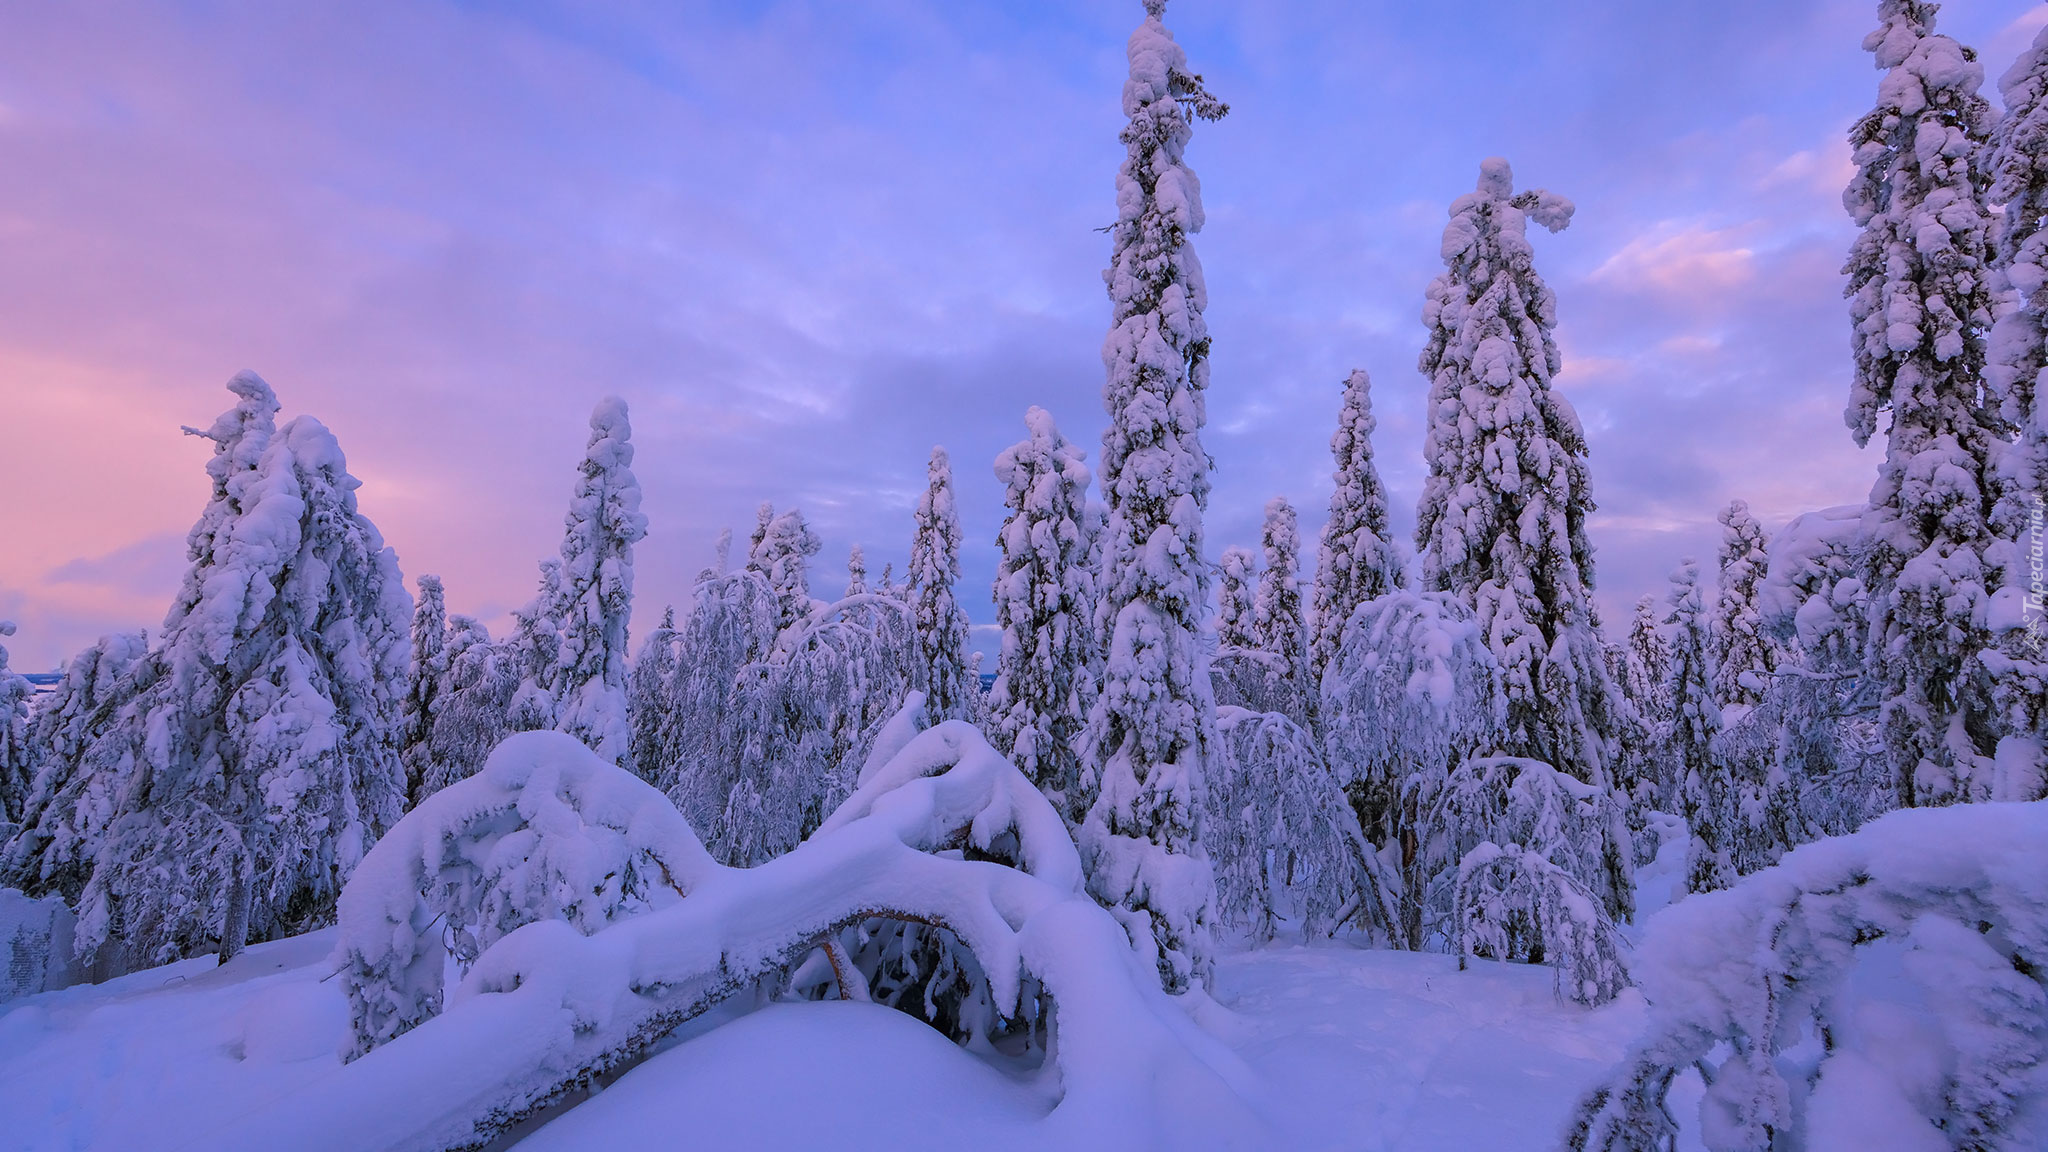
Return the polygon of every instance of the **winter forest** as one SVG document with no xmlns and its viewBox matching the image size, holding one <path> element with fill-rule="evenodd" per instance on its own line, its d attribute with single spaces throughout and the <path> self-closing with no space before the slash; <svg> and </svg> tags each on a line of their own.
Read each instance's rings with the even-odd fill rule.
<svg viewBox="0 0 2048 1152">
<path fill-rule="evenodd" d="M 46 676 L 0 671 L 0 1149 L 647 1149 L 664 1148 L 1539 1149 L 1610 1152 L 2048 1149 L 2048 669 L 2043 558 L 2048 419 L 2048 24 L 2012 59 L 1945 36 L 1925 0 L 1877 0 L 1874 99 L 1848 130 L 1850 246 L 1840 256 L 1844 441 L 1873 450 L 1868 501 L 1766 519 L 1741 498 L 1716 508 L 1717 550 L 1659 557 L 1669 581 L 1618 617 L 1596 600 L 1602 431 L 1566 398 L 1570 306 L 1545 279 L 1545 246 L 1574 223 L 1575 203 L 1478 154 L 1413 239 L 1441 257 L 1434 279 L 1404 287 L 1422 327 L 1420 362 L 1367 363 L 1321 385 L 1329 501 L 1272 493 L 1255 534 L 1226 538 L 1212 515 L 1211 405 L 1237 384 L 1212 370 L 1211 318 L 1236 306 L 1204 281 L 1202 141 L 1230 129 L 1234 94 L 1202 77 L 1203 43 L 1170 32 L 1166 0 L 1130 1 L 1118 168 L 1090 175 L 1103 190 L 1100 443 L 1089 415 L 1023 407 L 994 459 L 932 448 L 888 563 L 826 549 L 812 509 L 763 501 L 686 586 L 653 587 L 644 561 L 663 508 L 643 494 L 631 388 L 547 436 L 583 444 L 580 464 L 543 480 L 569 500 L 521 603 L 496 620 L 459 581 L 409 569 L 365 511 L 380 483 L 315 415 L 288 414 L 293 380 L 241 370 L 204 428 L 206 496 L 162 623 L 106 634 Z M 1379 427 L 1374 392 L 1426 389 L 1414 519 L 1385 478 L 1415 452 Z M 963 513 L 998 523 L 992 588 L 967 580 Z M 973 509 L 966 479 L 992 473 L 1002 506 Z"/>
</svg>

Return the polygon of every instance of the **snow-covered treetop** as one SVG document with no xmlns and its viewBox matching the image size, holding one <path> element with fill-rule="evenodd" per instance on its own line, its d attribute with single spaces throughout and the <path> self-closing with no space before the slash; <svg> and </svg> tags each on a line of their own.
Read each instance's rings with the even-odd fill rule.
<svg viewBox="0 0 2048 1152">
<path fill-rule="evenodd" d="M 749 552 L 748 568 L 766 576 L 776 599 L 778 631 L 785 629 L 807 617 L 811 607 L 808 579 L 808 558 L 822 550 L 822 541 L 809 527 L 801 511 L 794 508 L 777 515 L 770 504 L 764 503 L 759 508 L 759 520 Z"/>
<path fill-rule="evenodd" d="M 1312 596 L 1312 668 L 1318 676 L 1336 657 L 1345 625 L 1359 605 L 1393 590 L 1399 583 L 1402 559 L 1389 531 L 1387 493 L 1374 461 L 1371 437 L 1377 425 L 1371 409 L 1370 379 L 1365 370 L 1353 370 L 1345 382 L 1337 429 L 1331 439 L 1334 487 L 1321 537 Z"/>
<path fill-rule="evenodd" d="M 960 575 L 961 535 L 949 458 L 943 447 L 933 447 L 928 466 L 928 485 L 915 510 L 915 528 L 907 573 L 914 611 L 914 623 L 919 649 L 918 685 L 927 693 L 927 705 L 937 717 L 963 716 L 978 696 L 979 686 L 969 684 L 965 655 L 968 621 L 953 592 Z"/>
<path fill-rule="evenodd" d="M 626 403 L 615 396 L 600 400 L 590 417 L 590 437 L 567 515 L 561 549 L 560 600 L 561 630 L 558 727 L 590 744 L 601 756 L 621 764 L 629 756 L 630 738 L 626 701 L 627 631 L 633 596 L 633 545 L 647 534 L 647 517 L 640 511 L 641 489 L 631 469 L 633 450 Z"/>
<path fill-rule="evenodd" d="M 1219 571 L 1217 633 L 1219 646 L 1228 649 L 1256 650 L 1259 646 L 1254 617 L 1256 566 L 1256 555 L 1247 547 L 1233 545 L 1224 550 L 1219 561 Z"/>
<path fill-rule="evenodd" d="M 1733 500 L 1718 517 L 1724 529 L 1718 564 L 1718 593 L 1709 633 L 1717 670 L 1714 686 L 1715 700 L 1724 705 L 1757 703 L 1763 691 L 1763 679 L 1775 665 L 1775 653 L 1760 618 L 1758 590 L 1768 567 L 1767 541 L 1761 525 L 1751 513 L 1745 501 Z"/>
</svg>

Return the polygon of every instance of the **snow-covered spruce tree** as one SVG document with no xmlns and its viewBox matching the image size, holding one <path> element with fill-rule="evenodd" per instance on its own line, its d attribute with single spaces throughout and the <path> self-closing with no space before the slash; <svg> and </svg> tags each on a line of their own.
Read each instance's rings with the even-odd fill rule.
<svg viewBox="0 0 2048 1152">
<path fill-rule="evenodd" d="M 750 546 L 747 569 L 759 573 L 765 578 L 775 606 L 775 627 L 778 634 L 808 618 L 813 607 L 808 581 L 808 559 L 822 551 L 822 542 L 809 527 L 801 511 L 793 509 L 777 515 L 769 503 L 763 503 L 758 510 L 759 522 Z"/>
<path fill-rule="evenodd" d="M 36 897 L 57 894 L 74 906 L 87 880 L 128 763 L 114 743 L 99 739 L 123 702 L 137 691 L 133 671 L 148 652 L 144 632 L 106 635 L 71 661 L 55 689 L 34 708 L 27 735 L 32 784 L 12 838 L 0 844 L 0 888 L 16 888 Z"/>
<path fill-rule="evenodd" d="M 636 773 L 651 782 L 660 779 L 666 751 L 665 740 L 675 726 L 674 705 L 670 692 L 679 660 L 679 640 L 673 606 L 665 606 L 660 622 L 643 643 L 628 672 L 628 704 L 633 736 L 631 763 Z"/>
<path fill-rule="evenodd" d="M 519 653 L 513 646 L 493 644 L 485 626 L 471 617 L 459 614 L 448 617 L 445 642 L 447 670 L 443 686 L 436 698 L 430 730 L 420 765 L 416 795 L 423 798 L 476 773 L 493 748 L 509 733 L 508 716 L 522 680 Z"/>
<path fill-rule="evenodd" d="M 1335 484 L 1320 542 L 1310 615 L 1312 684 L 1337 657 L 1343 629 L 1359 605 L 1396 589 L 1402 581 L 1402 560 L 1389 528 L 1387 493 L 1374 461 L 1371 436 L 1377 425 L 1371 410 L 1369 375 L 1363 370 L 1355 370 L 1346 378 L 1337 429 L 1331 440 Z"/>
<path fill-rule="evenodd" d="M 557 690 L 561 648 L 561 567 L 559 559 L 551 556 L 539 562 L 540 575 L 535 598 L 522 607 L 513 609 L 514 631 L 506 643 L 509 659 L 520 678 L 507 708 L 506 725 L 509 732 L 554 729 L 559 706 Z"/>
<path fill-rule="evenodd" d="M 1844 194 L 1844 205 L 1861 229 L 1845 265 L 1856 369 L 1845 417 L 1859 447 L 1878 431 L 1881 413 L 1890 412 L 1886 454 L 1870 497 L 1866 581 L 1871 597 L 1870 666 L 1881 693 L 1883 729 L 1900 804 L 1914 806 L 1988 798 L 1995 723 L 1978 655 L 1990 641 L 1985 625 L 1987 520 L 1995 497 L 1993 459 L 2005 429 L 1984 389 L 1985 332 L 1992 320 L 1985 148 L 1994 113 L 1978 92 L 1983 72 L 1972 51 L 1933 30 L 1935 5 L 1919 0 L 1882 0 L 1879 27 L 1863 42 L 1885 72 L 1876 107 L 1850 130 L 1856 174 Z"/>
<path fill-rule="evenodd" d="M 996 622 L 1002 633 L 996 677 L 989 699 L 993 743 L 1050 798 L 1072 824 L 1086 815 L 1080 807 L 1078 740 L 1093 689 L 1092 675 L 1094 576 L 1086 563 L 1091 544 L 1086 528 L 1089 475 L 1082 450 L 1060 434 L 1050 414 L 1034 406 L 1025 413 L 1029 437 L 998 454 L 993 470 L 1004 487 L 1008 515 L 998 535 L 1001 552 L 994 588 Z"/>
<path fill-rule="evenodd" d="M 2043 500 L 2048 497 L 2048 412 L 2044 412 L 2042 374 L 2048 363 L 2048 219 L 2048 29 L 2044 29 L 1999 81 L 2006 114 L 1992 134 L 1990 201 L 2004 206 L 1995 241 L 1995 272 L 2015 296 L 1990 330 L 1986 379 L 2005 421 L 2016 430 L 2016 442 L 2004 450 L 1999 467 L 2000 492 L 1991 517 L 1997 540 L 1985 557 L 2000 576 L 1989 619 L 1998 647 L 1983 654 L 2001 727 L 1991 788 L 1992 799 L 2023 800 L 2048 797 L 2048 652 L 2041 641 L 2042 599 L 2034 581 L 2041 561 Z"/>
<path fill-rule="evenodd" d="M 432 771 L 430 739 L 440 695 L 446 688 L 449 665 L 444 587 L 438 575 L 422 574 L 416 581 L 419 592 L 415 605 L 411 631 L 411 661 L 400 726 L 401 756 L 406 772 L 408 810 L 423 797 L 422 784 L 427 776 L 437 774 Z"/>
<path fill-rule="evenodd" d="M 1263 563 L 1253 607 L 1253 629 L 1259 649 L 1277 658 L 1276 664 L 1268 670 L 1271 697 L 1286 704 L 1266 711 L 1283 711 L 1303 727 L 1313 729 L 1316 691 L 1309 668 L 1308 630 L 1299 583 L 1300 542 L 1295 510 L 1284 497 L 1275 497 L 1266 504 L 1261 540 Z"/>
<path fill-rule="evenodd" d="M 1218 603 L 1217 636 L 1219 648 L 1257 651 L 1258 640 L 1254 627 L 1254 610 L 1257 557 L 1250 549 L 1234 545 L 1223 550 L 1218 565 Z"/>
<path fill-rule="evenodd" d="M 1733 860 L 1733 803 L 1728 775 L 1714 754 L 1714 742 L 1722 723 L 1712 692 L 1714 669 L 1696 562 L 1687 558 L 1673 574 L 1666 625 L 1670 635 L 1672 655 L 1667 691 L 1673 709 L 1669 743 L 1690 838 L 1687 855 L 1687 891 L 1701 892 L 1728 887 L 1735 879 Z"/>
<path fill-rule="evenodd" d="M 157 963 L 204 947 L 230 957 L 247 941 L 300 930 L 328 919 L 335 895 L 365 850 L 402 812 L 405 788 L 397 725 L 409 654 L 410 602 L 390 550 L 356 507 L 356 486 L 334 437 L 310 416 L 276 428 L 277 400 L 262 379 L 244 372 L 228 384 L 239 403 L 200 435 L 214 442 L 212 497 L 188 540 L 191 565 L 156 648 L 137 671 L 141 686 L 103 736 L 132 759 L 81 901 L 78 940 L 83 956 L 116 939 L 130 958 Z"/>
<path fill-rule="evenodd" d="M 1217 749 L 1214 702 L 1198 636 L 1208 583 L 1201 551 L 1201 519 L 1209 488 L 1209 458 L 1199 439 L 1209 367 L 1205 284 L 1188 240 L 1203 224 L 1198 180 L 1182 161 L 1193 118 L 1219 119 L 1228 109 L 1206 91 L 1161 20 L 1165 0 L 1146 0 L 1146 18 L 1128 42 L 1129 75 L 1123 94 L 1127 156 L 1117 175 L 1118 220 L 1111 226 L 1112 261 L 1104 277 L 1112 303 L 1111 329 L 1104 344 L 1106 429 L 1101 474 L 1107 510 L 1096 625 L 1106 650 L 1102 692 L 1092 708 L 1084 740 L 1084 781 L 1093 801 L 1079 834 L 1093 896 L 1120 914 L 1138 946 L 1153 956 L 1164 988 L 1177 995 L 1208 976 L 1214 885 L 1198 829 L 1205 764 Z"/>
<path fill-rule="evenodd" d="M 561 642 L 555 727 L 583 741 L 603 758 L 630 769 L 632 734 L 627 698 L 628 627 L 633 595 L 633 544 L 646 535 L 647 519 L 639 510 L 641 490 L 631 468 L 633 452 L 627 405 L 615 396 L 600 400 L 590 419 L 590 436 L 567 517 L 561 550 Z"/>
<path fill-rule="evenodd" d="M 979 713 L 980 685 L 970 678 L 965 654 L 969 621 L 955 599 L 954 587 L 959 578 L 961 537 L 948 455 L 942 447 L 933 447 L 928 467 L 928 487 L 917 504 L 907 577 L 914 618 L 918 651 L 916 688 L 925 692 L 927 712 L 936 719 L 955 718 L 971 719 Z"/>
<path fill-rule="evenodd" d="M 1593 553 L 1584 522 L 1593 508 L 1583 432 L 1570 403 L 1551 386 L 1561 361 L 1554 339 L 1556 297 L 1535 271 L 1525 223 L 1531 219 L 1555 232 L 1567 226 L 1571 202 L 1545 191 L 1514 192 L 1509 163 L 1496 157 L 1483 162 L 1476 191 L 1454 201 L 1441 246 L 1446 269 L 1430 286 L 1423 317 L 1430 334 L 1418 366 L 1430 382 L 1430 415 L 1424 454 L 1429 470 L 1419 511 L 1417 535 L 1425 587 L 1454 593 L 1470 603 L 1497 663 L 1507 704 L 1507 722 L 1497 752 L 1540 760 L 1601 789 L 1613 786 L 1618 764 L 1613 743 L 1620 711 L 1592 616 Z M 1617 829 L 1608 848 L 1613 874 L 1596 888 L 1615 919 L 1627 917 L 1633 894 L 1624 829 Z"/>
<path fill-rule="evenodd" d="M 740 737 L 742 704 L 737 687 L 744 669 L 768 658 L 778 632 L 779 607 L 766 574 L 750 567 L 734 573 L 703 572 L 696 585 L 693 604 L 678 637 L 679 655 L 666 696 L 672 712 L 672 730 L 660 734 L 655 785 L 665 791 L 695 826 L 704 828 L 714 853 L 729 858 L 715 841 L 727 800 L 736 786 L 739 770 L 733 742 Z"/>
<path fill-rule="evenodd" d="M 0 643 L 0 840 L 4 840 L 21 820 L 32 784 L 28 738 L 29 716 L 28 700 L 33 693 L 33 686 L 23 677 L 9 669 L 7 649 Z M 16 627 L 11 621 L 0 621 L 0 638 L 13 635 Z"/>
<path fill-rule="evenodd" d="M 850 549 L 848 563 L 848 582 L 845 597 L 852 597 L 867 594 L 868 590 L 867 579 L 867 571 L 864 550 L 860 544 L 856 543 Z"/>
<path fill-rule="evenodd" d="M 1709 630 L 1716 671 L 1714 698 L 1723 707 L 1757 704 L 1777 658 L 1761 620 L 1757 591 L 1768 567 L 1767 536 L 1743 500 L 1732 501 L 1719 517 L 1724 529 L 1718 564 L 1718 594 Z"/>
</svg>

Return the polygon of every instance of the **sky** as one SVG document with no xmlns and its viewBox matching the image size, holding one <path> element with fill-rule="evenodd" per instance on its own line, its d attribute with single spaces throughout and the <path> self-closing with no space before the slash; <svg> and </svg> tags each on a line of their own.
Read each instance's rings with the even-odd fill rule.
<svg viewBox="0 0 2048 1152">
<path fill-rule="evenodd" d="M 824 539 L 813 591 L 836 593 L 851 544 L 901 571 L 932 445 L 952 453 L 966 543 L 961 598 L 987 651 L 1001 497 L 991 463 L 1037 404 L 1097 455 L 1107 263 L 1126 38 L 1143 13 L 1138 0 L 869 0 L 857 3 L 64 3 L 0 0 L 0 608 L 16 670 L 50 669 L 105 631 L 159 625 L 184 568 L 184 538 L 206 497 L 208 443 L 179 433 L 231 406 L 225 381 L 245 367 L 333 429 L 405 574 L 441 574 L 451 607 L 501 627 L 555 547 L 595 401 L 628 400 L 650 534 L 637 551 L 638 626 L 687 598 L 723 527 L 745 537 L 760 501 L 802 508 Z M 1873 103 L 1878 75 L 1859 41 L 1877 23 L 1869 0 L 1586 0 L 1566 6 L 1472 0 L 1172 0 L 1166 22 L 1232 114 L 1197 128 L 1187 159 L 1202 179 L 1213 357 L 1205 441 L 1216 463 L 1206 549 L 1254 543 L 1264 502 L 1287 495 L 1312 540 L 1331 489 L 1328 443 L 1348 370 L 1373 374 L 1378 458 L 1405 535 L 1422 482 L 1422 294 L 1437 270 L 1445 211 L 1492 155 L 1579 208 L 1569 231 L 1534 236 L 1538 268 L 1559 295 L 1562 391 L 1581 413 L 1591 446 L 1598 595 L 1612 627 L 1686 555 L 1713 563 L 1720 508 L 1739 496 L 1773 529 L 1801 511 L 1863 500 L 1879 451 L 1855 449 L 1841 419 L 1851 364 L 1839 268 L 1853 232 L 1841 205 L 1848 125 Z M 1983 54 L 1988 90 L 2048 17 L 2026 0 L 1950 0 L 1940 26 Z"/>
</svg>

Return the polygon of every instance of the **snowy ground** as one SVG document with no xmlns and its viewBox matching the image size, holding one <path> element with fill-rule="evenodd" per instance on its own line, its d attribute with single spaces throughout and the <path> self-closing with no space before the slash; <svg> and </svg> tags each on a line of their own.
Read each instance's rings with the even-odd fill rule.
<svg viewBox="0 0 2048 1152">
<path fill-rule="evenodd" d="M 1450 957 L 1368 951 L 1338 943 L 1309 947 L 1281 945 L 1223 960 L 1217 1008 L 1202 1015 L 1263 1077 L 1271 1112 L 1290 1128 L 1288 1146 L 1306 1149 L 1551 1149 L 1571 1103 L 1615 1059 L 1643 1020 L 1636 995 L 1594 1012 L 1556 1002 L 1548 969 L 1482 964 L 1460 973 Z M 211 1136 L 241 1112 L 334 1073 L 346 1015 L 337 983 L 322 980 L 331 931 L 253 948 L 224 969 L 200 959 L 0 1007 L 0 1148 L 28 1150 L 217 1148 Z M 524 1142 L 535 1151 L 669 1149 L 683 1132 L 697 1148 L 1033 1148 L 1033 1121 L 1050 1104 L 1041 1088 L 961 1052 L 918 1023 L 886 1008 L 833 1002 L 772 1006 L 710 1028 L 656 1057 Z"/>
</svg>

